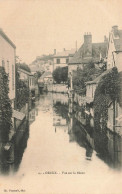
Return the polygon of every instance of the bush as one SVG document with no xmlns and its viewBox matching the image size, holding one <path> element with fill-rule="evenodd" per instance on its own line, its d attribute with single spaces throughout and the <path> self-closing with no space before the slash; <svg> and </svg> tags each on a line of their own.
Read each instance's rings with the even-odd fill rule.
<svg viewBox="0 0 122 194">
<path fill-rule="evenodd" d="M 61 82 L 66 83 L 68 80 L 68 67 L 61 67 L 63 68 L 60 67 L 56 68 L 53 72 L 53 78 L 56 82 L 56 83 L 60 84 Z"/>
</svg>

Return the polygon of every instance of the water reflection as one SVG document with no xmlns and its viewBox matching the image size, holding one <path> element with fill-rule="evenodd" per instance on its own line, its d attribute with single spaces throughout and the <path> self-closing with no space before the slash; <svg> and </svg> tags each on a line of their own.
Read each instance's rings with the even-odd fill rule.
<svg viewBox="0 0 122 194">
<path fill-rule="evenodd" d="M 33 109 L 30 111 L 26 112 L 26 118 L 23 123 L 19 126 L 15 135 L 10 142 L 5 145 L 9 147 L 5 151 L 4 147 L 6 146 L 2 143 L 0 145 L 0 174 L 8 175 L 9 174 L 17 172 L 21 163 L 23 156 L 24 153 L 27 147 L 27 144 L 29 136 L 29 128 L 31 124 L 35 121 L 36 116 L 38 116 L 38 110 L 36 106 L 34 105 Z"/>
<path fill-rule="evenodd" d="M 79 146 L 85 148 L 86 150 L 86 158 L 87 160 L 91 160 L 92 155 L 93 151 L 93 149 L 89 143 L 87 139 L 87 134 L 86 132 L 81 125 L 77 120 L 75 117 L 76 116 L 69 115 L 69 123 L 68 127 L 70 128 L 68 128 L 69 134 L 69 142 L 74 142 L 74 141 L 78 143 Z"/>
<path fill-rule="evenodd" d="M 94 129 L 91 124 L 91 118 L 89 118 L 87 114 L 85 117 L 83 108 L 80 108 L 75 105 L 73 106 L 74 114 L 69 114 L 70 121 L 69 124 L 69 130 L 74 132 L 76 135 L 78 130 L 80 134 L 78 135 L 80 138 L 79 145 L 82 141 L 82 146 L 86 145 L 85 146 L 86 150 L 86 158 L 91 160 L 93 149 L 96 151 L 96 155 L 107 164 L 111 167 L 120 170 L 121 167 L 122 169 L 122 137 L 117 134 L 114 133 L 109 130 L 108 129 L 104 130 L 100 128 Z M 83 143 L 85 140 L 85 144 Z M 71 106 L 70 104 L 69 108 Z"/>
<path fill-rule="evenodd" d="M 80 109 L 72 104 L 68 104 L 68 96 L 63 94 L 50 93 L 41 95 L 39 100 L 35 102 L 35 104 L 31 111 L 29 111 L 25 121 L 20 127 L 11 143 L 9 144 L 10 148 L 9 150 L 4 150 L 1 142 L 0 145 L 0 174 L 4 174 L 6 175 L 17 172 L 21 171 L 25 174 L 26 168 L 33 171 L 35 170 L 35 165 L 42 169 L 45 168 L 50 168 L 47 166 L 52 164 L 51 169 L 58 165 L 64 168 L 68 168 L 68 166 L 62 164 L 60 152 L 62 152 L 65 156 L 66 161 L 68 161 L 72 150 L 72 155 L 76 155 L 77 152 L 76 162 L 79 159 L 80 162 L 76 163 L 80 169 L 82 165 L 82 167 L 86 170 L 87 162 L 93 165 L 96 170 L 95 162 L 97 161 L 99 165 L 100 161 L 102 161 L 104 166 L 108 166 L 113 168 L 120 169 L 122 165 L 122 138 L 118 135 L 114 134 L 108 130 L 104 131 L 99 129 L 95 130 L 95 129 L 89 126 L 88 118 L 84 116 L 84 111 Z M 33 149 L 33 142 L 36 147 L 36 149 Z M 53 161 L 57 164 L 54 166 Z M 65 145 L 65 149 L 63 149 L 64 143 Z M 31 156 L 35 155 L 35 159 Z M 84 159 L 86 163 L 84 165 Z M 50 160 L 50 163 L 46 162 Z M 28 141 L 30 142 L 28 146 Z M 49 152 L 51 148 L 53 149 Z M 74 168 L 74 166 L 71 167 Z"/>
<path fill-rule="evenodd" d="M 22 131 L 18 131 L 18 135 L 17 133 L 14 141 L 14 148 L 15 146 L 14 153 L 15 154 L 14 161 L 14 170 L 15 172 L 18 171 L 20 165 L 23 157 L 24 152 L 27 147 L 27 144 L 29 136 L 29 125 L 27 122 L 26 128 L 24 132 Z"/>
<path fill-rule="evenodd" d="M 24 152 L 27 146 L 27 141 L 29 137 L 29 124 L 27 120 L 24 121 L 24 122 L 19 128 L 16 134 L 9 144 L 9 146 L 8 150 L 5 150 L 3 144 L 1 149 L 0 166 L 0 174 L 8 175 L 9 174 L 13 173 L 17 171 L 21 162 L 23 155 Z"/>
<path fill-rule="evenodd" d="M 75 105 L 71 105 L 71 103 L 69 103 L 69 107 L 66 100 L 66 95 L 65 97 L 65 101 L 61 100 L 60 102 L 59 98 L 58 98 L 53 101 L 54 114 L 53 115 L 53 124 L 55 127 L 55 133 L 56 131 L 56 126 L 60 127 L 64 130 L 67 125 L 68 127 L 69 142 L 77 142 L 79 146 L 85 148 L 86 150 L 86 160 L 92 160 L 92 155 L 94 150 L 96 151 L 96 155 L 102 160 L 109 166 L 113 168 L 120 169 L 122 166 L 122 137 L 118 135 L 113 133 L 109 130 L 97 129 L 96 130 L 92 127 L 91 122 L 91 117 L 89 120 L 89 116 L 85 116 L 83 108 L 80 108 Z M 74 114 L 71 108 L 73 109 L 74 108 L 75 109 Z"/>
</svg>

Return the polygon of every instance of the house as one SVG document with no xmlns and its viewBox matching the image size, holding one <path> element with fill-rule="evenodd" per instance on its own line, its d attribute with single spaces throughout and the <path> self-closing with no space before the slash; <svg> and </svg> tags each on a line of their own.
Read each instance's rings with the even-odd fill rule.
<svg viewBox="0 0 122 194">
<path fill-rule="evenodd" d="M 41 77 L 39 78 L 38 82 L 41 83 L 48 84 L 52 84 L 53 83 L 53 79 L 52 74 L 50 71 L 46 71 L 48 72 L 43 73 Z"/>
<path fill-rule="evenodd" d="M 3 66 L 5 69 L 6 73 L 8 73 L 9 83 L 9 97 L 12 103 L 12 107 L 14 110 L 15 106 L 15 98 L 16 100 L 15 93 L 16 89 L 15 78 L 15 58 L 16 46 L 14 44 L 7 36 L 3 31 L 4 30 L 0 29 L 0 66 Z"/>
<path fill-rule="evenodd" d="M 107 55 L 107 69 L 114 68 L 112 67 L 117 67 L 119 72 L 122 71 L 122 63 L 121 65 L 122 57 L 122 30 L 118 29 L 118 26 L 113 26 L 111 32 L 109 34 L 108 50 Z"/>
<path fill-rule="evenodd" d="M 119 78 L 121 86 L 120 89 L 118 96 L 118 99 L 113 102 L 114 101 L 110 101 L 110 102 L 108 106 L 108 118 L 107 127 L 111 130 L 121 135 L 122 137 L 122 71 L 120 72 L 119 73 Z"/>
<path fill-rule="evenodd" d="M 32 73 L 36 73 L 38 71 L 43 72 L 47 71 L 51 71 L 52 73 L 53 69 L 53 57 L 52 59 L 53 55 L 51 53 L 50 55 L 46 55 L 38 56 L 36 58 L 29 66 L 31 70 Z"/>
<path fill-rule="evenodd" d="M 9 97 L 11 101 L 12 111 L 12 128 L 11 126 L 9 137 L 9 139 L 10 141 L 14 134 L 14 131 L 16 130 L 17 124 L 18 121 L 22 122 L 25 117 L 25 114 L 16 110 L 16 83 L 15 68 L 15 64 L 16 46 L 14 44 L 3 31 L 4 30 L 0 29 L 0 66 L 4 67 L 7 74 L 8 74 L 9 86 Z"/>
<path fill-rule="evenodd" d="M 108 115 L 107 126 L 111 131 L 115 132 L 120 135 L 122 135 L 122 87 L 120 87 L 120 93 L 118 95 L 118 99 L 114 101 L 111 100 L 111 98 L 109 98 L 109 102 L 107 107 L 108 111 Z M 112 67 L 111 69 L 109 69 L 104 72 L 98 77 L 92 81 L 86 82 L 86 99 L 85 97 L 86 104 L 86 108 L 91 115 L 92 116 L 94 117 L 94 111 L 93 106 L 89 106 L 94 100 L 94 99 L 96 88 L 102 78 L 102 77 L 106 75 L 112 71 Z M 119 73 L 120 84 L 122 84 L 122 72 Z"/>
<path fill-rule="evenodd" d="M 96 77 L 93 81 L 90 81 L 86 82 L 86 97 L 88 97 L 94 99 L 95 92 L 96 88 L 102 77 L 112 71 L 111 70 L 111 69 L 108 70 L 103 72 L 100 76 Z"/>
<path fill-rule="evenodd" d="M 105 59 L 106 58 L 107 48 L 108 41 L 105 35 L 104 38 L 104 42 L 98 43 L 92 43 L 92 35 L 89 33 L 88 33 L 84 35 L 84 42 L 79 49 L 69 61 L 68 66 L 68 73 L 69 75 L 72 74 L 73 71 L 77 70 L 78 67 L 82 69 L 84 66 L 92 61 L 95 64 L 99 63 L 101 59 Z"/>
<path fill-rule="evenodd" d="M 76 49 L 66 50 L 65 51 L 65 47 L 62 52 L 55 53 L 53 57 L 53 66 L 54 64 L 53 69 L 54 70 L 58 67 L 64 67 L 68 66 L 69 61 L 74 55 L 76 51 Z"/>
<path fill-rule="evenodd" d="M 38 85 L 39 83 L 40 92 L 43 88 L 44 91 L 52 91 L 53 89 L 53 80 L 52 73 L 50 71 L 46 71 L 48 72 L 43 73 L 41 77 L 38 79 Z"/>
<path fill-rule="evenodd" d="M 112 71 L 112 69 L 107 69 L 109 70 L 104 71 L 101 75 L 97 77 L 92 81 L 90 81 L 86 82 L 86 96 L 84 100 L 82 96 L 81 99 L 82 105 L 84 101 L 85 106 L 85 110 L 86 108 L 85 112 L 87 115 L 91 115 L 92 117 L 91 119 L 90 117 L 91 126 L 94 126 L 94 121 L 93 123 L 92 118 L 94 118 L 94 104 L 93 106 L 94 100 L 95 92 L 98 85 L 102 78 L 102 77 L 106 75 Z"/>
<path fill-rule="evenodd" d="M 29 88 L 30 91 L 33 92 L 35 91 L 36 81 L 36 79 L 33 74 L 29 72 L 19 68 L 18 71 L 20 78 L 19 76 L 20 80 L 21 80 L 25 82 Z"/>
<path fill-rule="evenodd" d="M 120 81 L 121 85 L 122 83 L 122 63 L 121 65 L 122 57 L 122 30 L 118 29 L 118 26 L 113 26 L 111 32 L 109 34 L 108 53 L 107 51 L 107 69 L 110 69 L 114 67 L 117 67 L 119 73 Z M 121 134 L 122 136 L 122 90 L 121 92 L 122 87 L 120 87 L 120 92 L 119 96 L 120 102 L 117 101 L 116 100 L 114 105 L 113 102 L 110 102 L 108 109 L 108 128 L 112 130 L 114 129 L 116 132 Z M 115 125 L 115 129 L 114 127 Z"/>
</svg>

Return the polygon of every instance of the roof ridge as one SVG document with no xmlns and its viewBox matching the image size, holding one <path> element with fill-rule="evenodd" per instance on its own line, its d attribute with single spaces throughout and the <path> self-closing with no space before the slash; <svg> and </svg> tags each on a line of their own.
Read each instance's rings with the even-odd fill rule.
<svg viewBox="0 0 122 194">
<path fill-rule="evenodd" d="M 2 29 L 0 27 L 0 34 L 11 46 L 15 49 L 16 48 L 15 44 L 11 41 Z"/>
</svg>

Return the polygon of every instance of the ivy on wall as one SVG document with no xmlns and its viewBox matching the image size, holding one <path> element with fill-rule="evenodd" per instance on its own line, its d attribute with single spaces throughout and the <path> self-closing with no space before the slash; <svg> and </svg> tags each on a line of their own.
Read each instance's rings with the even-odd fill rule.
<svg viewBox="0 0 122 194">
<path fill-rule="evenodd" d="M 12 111 L 11 102 L 8 95 L 9 91 L 9 87 L 8 74 L 6 74 L 4 67 L 0 67 L 0 141 L 5 142 L 9 141 L 8 140 L 10 128 L 12 125 L 12 119 L 11 121 L 12 115 Z"/>
<path fill-rule="evenodd" d="M 16 72 L 16 103 L 17 109 L 21 110 L 20 109 L 29 101 L 29 90 L 28 83 L 23 81 L 19 79 L 19 74 L 20 73 Z"/>
<path fill-rule="evenodd" d="M 103 130 L 105 130 L 107 126 L 108 114 L 108 105 L 110 101 L 114 102 L 114 101 L 119 99 L 120 86 L 121 84 L 119 79 L 119 75 L 117 70 L 118 69 L 114 67 L 114 68 L 102 77 L 97 87 L 95 92 L 94 103 L 94 119 L 95 129 L 100 129 L 101 126 Z"/>
<path fill-rule="evenodd" d="M 103 71 L 103 70 L 96 68 L 93 62 L 91 61 L 90 63 L 85 65 L 83 69 L 78 68 L 76 72 L 75 70 L 73 73 L 73 87 L 74 91 L 80 94 L 81 95 L 86 95 L 86 83 L 87 81 L 91 81 L 93 80 L 100 75 Z"/>
</svg>

